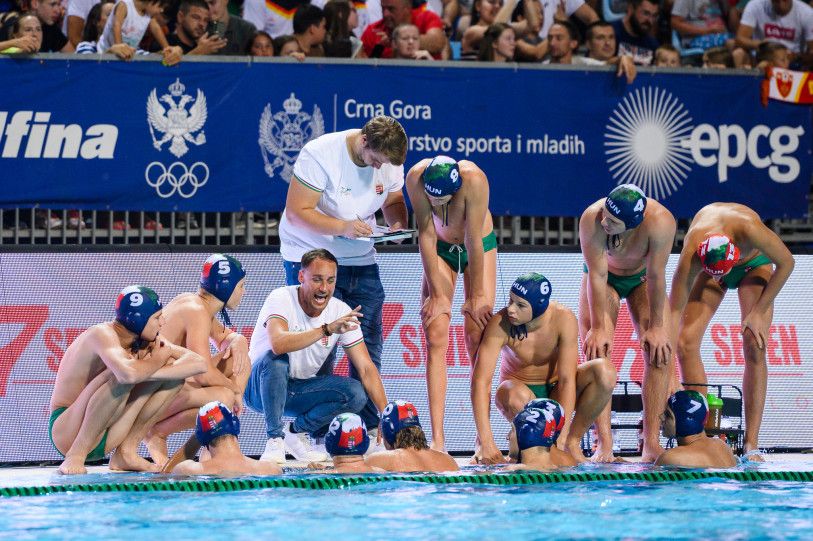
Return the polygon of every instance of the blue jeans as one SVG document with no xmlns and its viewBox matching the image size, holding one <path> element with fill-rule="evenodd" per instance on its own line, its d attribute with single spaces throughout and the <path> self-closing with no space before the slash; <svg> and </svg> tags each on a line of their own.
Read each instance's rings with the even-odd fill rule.
<svg viewBox="0 0 813 541">
<path fill-rule="evenodd" d="M 348 304 L 352 309 L 360 305 L 364 316 L 360 321 L 365 343 L 372 361 L 380 373 L 383 347 L 383 307 L 385 296 L 377 264 L 362 266 L 338 266 L 336 286 L 334 296 Z M 287 285 L 299 285 L 298 274 L 301 266 L 299 262 L 283 261 Z M 369 399 L 367 404 L 359 415 L 368 423 L 367 418 L 378 417 L 378 411 L 373 402 Z M 348 370 L 353 379 L 360 381 L 359 376 L 351 362 Z M 332 366 L 335 360 L 335 348 L 325 363 Z M 372 426 L 377 426 L 377 420 Z"/>
<path fill-rule="evenodd" d="M 375 427 L 378 423 L 378 414 L 371 419 L 360 413 L 368 400 L 366 393 L 359 382 L 346 377 L 330 375 L 318 375 L 308 379 L 293 379 L 288 376 L 289 363 L 288 354 L 276 356 L 270 351 L 253 365 L 250 377 L 244 394 L 245 404 L 265 417 L 268 438 L 283 438 L 282 415 L 294 417 L 293 428 L 295 432 L 308 432 L 314 437 L 322 437 L 326 432 L 329 424 L 336 415 L 347 412 L 359 413 L 367 425 Z"/>
</svg>

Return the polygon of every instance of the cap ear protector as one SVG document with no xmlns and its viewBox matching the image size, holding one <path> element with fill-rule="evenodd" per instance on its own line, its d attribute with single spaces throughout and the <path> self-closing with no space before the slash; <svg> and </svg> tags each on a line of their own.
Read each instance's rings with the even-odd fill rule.
<svg viewBox="0 0 813 541">
<path fill-rule="evenodd" d="M 406 428 L 412 426 L 421 426 L 416 409 L 412 403 L 405 401 L 398 400 L 389 402 L 382 413 L 381 417 L 382 427 L 382 434 L 386 442 L 391 445 L 395 444 L 397 433 Z"/>
</svg>

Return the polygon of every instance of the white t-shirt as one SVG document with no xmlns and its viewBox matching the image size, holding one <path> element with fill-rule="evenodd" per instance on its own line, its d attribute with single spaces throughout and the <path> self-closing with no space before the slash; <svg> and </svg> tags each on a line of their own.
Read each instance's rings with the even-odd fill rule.
<svg viewBox="0 0 813 541">
<path fill-rule="evenodd" d="M 538 35 L 543 39 L 547 38 L 548 33 L 550 28 L 555 21 L 556 13 L 560 0 L 541 0 L 544 18 L 543 25 Z M 582 0 L 564 0 L 565 4 L 565 12 L 568 17 L 572 16 L 585 2 Z"/>
<path fill-rule="evenodd" d="M 243 7 L 243 18 L 254 25 L 258 29 L 266 32 L 274 38 L 284 35 L 293 35 L 293 18 L 296 8 L 286 9 L 285 7 L 270 0 L 245 0 Z M 305 0 L 301 4 L 309 3 L 318 7 L 323 8 L 327 0 L 312 0 L 309 2 Z"/>
<path fill-rule="evenodd" d="M 119 0 L 116 4 L 107 21 L 98 43 L 98 52 L 103 53 L 108 50 L 114 43 L 113 26 L 116 8 L 119 4 L 124 3 L 127 8 L 127 14 L 122 24 L 122 42 L 132 47 L 137 49 L 149 25 L 152 17 L 147 14 L 139 15 L 135 7 L 133 0 Z"/>
<path fill-rule="evenodd" d="M 358 25 L 354 31 L 355 35 L 360 38 L 368 25 L 381 20 L 383 15 L 381 7 L 380 0 L 353 1 L 358 17 Z"/>
<path fill-rule="evenodd" d="M 813 39 L 813 8 L 798 0 L 793 0 L 792 8 L 788 14 L 780 17 L 773 10 L 771 0 L 751 0 L 746 6 L 741 19 L 741 24 L 754 28 L 753 39 L 760 40 L 766 40 L 783 44 L 792 52 L 799 53 L 805 49 L 805 43 Z"/>
<path fill-rule="evenodd" d="M 263 305 L 251 337 L 249 353 L 252 364 L 256 363 L 271 349 L 266 324 L 272 318 L 280 318 L 287 322 L 289 332 L 306 332 L 332 322 L 351 311 L 350 307 L 344 302 L 333 297 L 329 299 L 328 304 L 319 316 L 312 318 L 303 311 L 298 299 L 298 290 L 300 286 L 284 286 L 273 291 L 268 295 Z M 315 343 L 301 350 L 289 352 L 289 377 L 296 379 L 308 379 L 316 375 L 333 349 L 338 344 L 345 348 L 352 347 L 363 341 L 362 331 L 358 328 L 342 334 L 334 334 L 328 337 L 323 337 Z"/>
<path fill-rule="evenodd" d="M 385 164 L 378 169 L 371 167 L 359 167 L 351 161 L 346 141 L 347 137 L 359 130 L 347 130 L 323 135 L 307 143 L 302 149 L 294 165 L 292 182 L 300 182 L 311 190 L 322 193 L 315 210 L 326 215 L 343 220 L 354 220 L 360 217 L 370 225 L 374 224 L 374 215 L 383 205 L 390 192 L 401 192 L 404 184 L 404 167 Z M 306 228 L 293 226 L 288 219 L 286 209 L 283 213 L 279 228 L 282 256 L 286 261 L 299 262 L 304 253 L 315 248 L 328 249 L 338 260 L 340 265 L 351 266 L 371 265 L 375 263 L 375 250 L 372 242 L 316 233 Z"/>
<path fill-rule="evenodd" d="M 101 0 L 68 0 L 66 14 L 63 20 L 62 31 L 67 37 L 68 31 L 68 18 L 71 16 L 78 17 L 85 21 L 86 21 L 90 10 Z"/>
</svg>

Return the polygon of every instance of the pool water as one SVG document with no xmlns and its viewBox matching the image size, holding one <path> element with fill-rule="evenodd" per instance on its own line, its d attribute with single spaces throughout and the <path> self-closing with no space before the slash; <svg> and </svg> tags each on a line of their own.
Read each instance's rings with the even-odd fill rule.
<svg viewBox="0 0 813 541">
<path fill-rule="evenodd" d="M 809 483 L 705 480 L 669 483 L 616 482 L 563 483 L 531 486 L 439 485 L 411 482 L 387 482 L 336 490 L 272 489 L 217 493 L 73 493 L 0 499 L 0 539 L 128 539 L 207 540 L 211 539 L 356 541 L 364 539 L 449 540 L 509 540 L 575 538 L 628 538 L 810 539 L 813 534 L 813 484 Z M 84 475 L 81 482 L 135 481 L 150 476 Z M 625 471 L 641 470 L 640 466 L 626 466 Z M 66 480 L 55 476 L 53 482 Z"/>
</svg>

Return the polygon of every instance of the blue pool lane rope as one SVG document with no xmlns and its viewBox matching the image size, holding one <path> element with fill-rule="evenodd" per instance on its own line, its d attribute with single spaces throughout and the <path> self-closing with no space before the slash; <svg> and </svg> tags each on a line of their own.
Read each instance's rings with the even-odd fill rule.
<svg viewBox="0 0 813 541">
<path fill-rule="evenodd" d="M 34 496 L 63 493 L 122 492 L 229 492 L 273 488 L 295 488 L 317 490 L 340 489 L 386 482 L 414 482 L 436 484 L 471 484 L 508 486 L 576 482 L 632 481 L 657 482 L 674 482 L 719 479 L 748 482 L 771 481 L 813 482 L 813 471 L 653 471 L 647 472 L 542 473 L 533 472 L 445 475 L 420 474 L 416 475 L 400 474 L 360 476 L 324 475 L 309 477 L 277 477 L 246 479 L 206 479 L 84 484 L 69 484 L 11 487 L 0 488 L 0 497 Z"/>
</svg>

